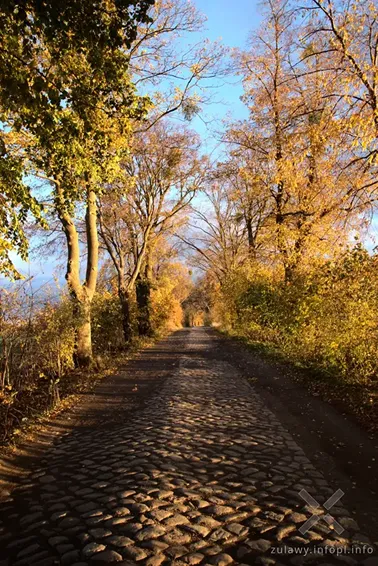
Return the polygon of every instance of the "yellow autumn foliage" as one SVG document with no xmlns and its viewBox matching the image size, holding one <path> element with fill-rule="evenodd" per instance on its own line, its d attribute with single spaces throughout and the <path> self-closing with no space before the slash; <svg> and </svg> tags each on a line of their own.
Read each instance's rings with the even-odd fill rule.
<svg viewBox="0 0 378 566">
<path fill-rule="evenodd" d="M 245 337 L 251 342 L 273 348 L 295 363 L 319 369 L 330 375 L 337 375 L 347 381 L 368 385 L 374 382 L 378 373 L 378 360 L 376 354 L 378 346 L 378 288 L 377 257 L 371 255 L 359 245 L 343 254 L 339 259 L 331 261 L 288 284 L 274 278 L 273 273 L 269 269 L 255 268 L 246 268 L 230 274 L 217 298 L 213 312 L 213 319 L 221 322 L 222 326 L 232 333 Z"/>
</svg>

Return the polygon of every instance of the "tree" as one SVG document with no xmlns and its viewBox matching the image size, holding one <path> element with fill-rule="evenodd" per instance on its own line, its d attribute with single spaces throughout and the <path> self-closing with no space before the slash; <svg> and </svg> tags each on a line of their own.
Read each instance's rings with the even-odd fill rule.
<svg viewBox="0 0 378 566">
<path fill-rule="evenodd" d="M 18 279 L 23 278 L 15 267 L 10 255 L 11 252 L 15 252 L 25 261 L 28 256 L 28 240 L 24 228 L 30 213 L 43 226 L 42 209 L 33 195 L 30 188 L 23 178 L 24 168 L 24 161 L 22 147 L 12 132 L 3 132 L 0 138 L 0 258 L 0 273 L 12 279 Z"/>
<path fill-rule="evenodd" d="M 162 119 L 174 113 L 180 113 L 189 121 L 209 99 L 208 92 L 209 81 L 216 79 L 222 71 L 222 61 L 225 50 L 220 44 L 203 41 L 183 46 L 181 35 L 200 31 L 203 27 L 204 19 L 190 2 L 180 1 L 174 3 L 162 0 L 156 2 L 150 12 L 150 21 L 141 23 L 138 28 L 138 37 L 129 50 L 130 62 L 130 70 L 135 85 L 144 91 L 150 89 L 153 108 L 148 120 L 142 124 L 135 123 L 134 132 L 137 138 L 152 129 L 157 130 Z M 122 308 L 124 315 L 124 328 L 126 340 L 131 338 L 130 305 L 130 296 L 133 296 L 135 288 L 138 305 L 138 325 L 140 334 L 147 334 L 151 332 L 149 310 L 151 289 L 150 280 L 151 269 L 150 260 L 153 245 L 149 232 L 146 236 L 146 245 L 135 251 L 133 229 L 128 228 L 131 241 L 129 247 L 134 249 L 134 256 L 132 262 L 127 260 L 128 281 L 127 286 L 123 283 L 119 285 Z M 124 181 L 120 199 L 122 199 L 128 181 Z M 125 265 L 120 265 L 120 271 L 124 273 Z M 127 228 L 123 225 L 123 238 Z M 133 177 L 134 171 L 130 170 L 129 174 Z M 103 201 L 103 206 L 109 205 Z M 124 206 L 119 206 L 124 211 Z"/>
<path fill-rule="evenodd" d="M 224 185 L 224 179 L 220 180 L 216 175 L 212 182 L 210 174 L 207 179 L 209 186 L 201 191 L 201 199 L 196 207 L 192 206 L 191 231 L 188 237 L 177 234 L 177 236 L 190 250 L 189 262 L 197 269 L 205 272 L 209 270 L 214 274 L 221 286 L 224 282 L 228 275 L 241 266 L 248 260 L 248 249 L 245 236 L 245 228 L 238 220 L 238 210 L 235 202 L 228 193 L 228 184 Z"/>
<path fill-rule="evenodd" d="M 213 297 L 215 293 L 214 284 L 209 273 L 206 273 L 196 280 L 189 292 L 182 302 L 184 312 L 185 324 L 188 326 L 194 326 L 199 322 L 206 323 L 210 322 L 211 312 L 213 305 Z"/>
<path fill-rule="evenodd" d="M 95 1 L 91 2 L 74 1 L 62 5 L 49 1 L 42 3 L 32 0 L 24 1 L 1 2 L 0 9 L 0 111 L 3 126 L 0 144 L 0 181 L 2 200 L 2 211 L 0 225 L 0 268 L 7 276 L 20 277 L 9 256 L 11 250 L 16 251 L 25 260 L 27 256 L 28 244 L 23 228 L 30 212 L 41 222 L 41 209 L 24 179 L 24 162 L 19 151 L 14 151 L 14 135 L 7 130 L 6 123 L 10 115 L 17 118 L 16 127 L 26 126 L 30 131 L 37 128 L 38 122 L 53 118 L 53 111 L 74 94 L 73 86 L 77 77 L 73 76 L 67 85 L 68 76 L 59 76 L 55 65 L 60 66 L 68 54 L 74 50 L 85 52 L 92 74 L 100 69 L 105 78 L 110 81 L 119 62 L 109 56 L 117 48 L 129 43 L 135 37 L 137 22 L 148 20 L 146 13 L 151 4 L 151 0 L 112 2 Z M 48 43 L 49 65 L 41 64 Z"/>
<path fill-rule="evenodd" d="M 151 268 L 150 273 L 150 323 L 153 330 L 161 328 L 176 328 L 181 326 L 183 321 L 183 303 L 188 295 L 192 285 L 191 274 L 186 265 L 180 261 L 180 251 L 175 242 L 172 242 L 170 235 L 162 233 L 156 241 L 150 259 Z"/>
<path fill-rule="evenodd" d="M 237 59 L 245 90 L 244 100 L 248 107 L 251 116 L 247 124 L 233 125 L 228 134 L 228 140 L 240 147 L 238 152 L 252 151 L 268 200 L 267 207 L 270 213 L 270 220 L 265 222 L 265 227 L 270 227 L 286 281 L 290 282 L 302 268 L 308 267 L 315 255 L 321 262 L 334 246 L 344 228 L 351 224 L 351 215 L 356 209 L 356 197 L 366 179 L 345 171 L 347 136 L 330 95 L 334 86 L 320 70 L 316 58 L 310 64 L 307 59 L 298 62 L 299 47 L 292 40 L 300 30 L 287 0 L 269 0 L 267 4 L 268 14 L 260 32 L 252 39 L 249 51 L 237 54 Z"/>
<path fill-rule="evenodd" d="M 139 25 L 137 40 L 133 42 L 130 51 L 130 69 L 134 83 L 143 93 L 147 88 L 154 106 L 154 111 L 146 126 L 150 127 L 163 117 L 180 112 L 186 120 L 191 120 L 211 98 L 211 89 L 225 73 L 225 57 L 228 51 L 221 43 L 195 39 L 192 43 L 189 34 L 198 35 L 204 28 L 205 17 L 197 10 L 191 1 L 183 0 L 157 0 L 150 12 L 150 20 Z"/>
<path fill-rule="evenodd" d="M 117 274 L 118 292 L 122 308 L 124 334 L 126 343 L 131 339 L 132 331 L 130 312 L 130 302 L 136 287 L 139 309 L 139 330 L 141 334 L 147 334 L 151 331 L 149 306 L 151 282 L 151 257 L 155 243 L 160 236 L 171 233 L 178 220 L 198 190 L 202 181 L 201 168 L 201 160 L 198 154 L 199 144 L 197 136 L 187 128 L 177 128 L 167 122 L 158 122 L 146 132 L 135 138 L 130 157 L 123 165 L 126 181 L 118 185 L 101 200 L 100 215 L 100 235 L 110 256 Z"/>
<path fill-rule="evenodd" d="M 222 163 L 218 163 L 213 175 L 215 179 L 219 179 L 225 188 L 228 197 L 235 205 L 235 215 L 233 220 L 243 224 L 248 247 L 249 260 L 253 262 L 262 257 L 267 244 L 265 236 L 267 223 L 271 213 L 268 190 L 265 182 L 264 165 L 257 152 L 252 148 L 240 147 L 236 146 L 230 153 L 228 160 Z M 232 138 L 231 131 L 228 137 L 229 142 Z"/>
<path fill-rule="evenodd" d="M 374 203 L 377 186 L 378 92 L 377 76 L 378 50 L 377 36 L 378 30 L 378 7 L 374 1 L 364 2 L 353 0 L 347 3 L 336 0 L 310 0 L 307 10 L 310 14 L 307 29 L 302 41 L 306 48 L 302 59 L 318 59 L 320 68 L 334 84 L 334 91 L 329 94 L 338 108 L 338 112 L 343 118 L 343 127 L 349 131 L 351 152 L 349 160 L 345 165 L 349 172 L 355 170 L 366 180 L 359 188 L 358 199 Z"/>
<path fill-rule="evenodd" d="M 151 5 L 151 1 L 99 2 L 74 2 L 66 7 L 47 2 L 42 7 L 39 2 L 4 4 L 1 11 L 0 92 L 0 105 L 8 127 L 33 137 L 32 143 L 27 148 L 27 156 L 36 173 L 43 173 L 51 184 L 54 207 L 66 237 L 68 256 L 66 277 L 77 315 L 77 361 L 79 365 L 89 365 L 92 355 L 90 324 L 90 306 L 96 284 L 98 255 L 96 198 L 106 174 L 116 174 L 117 164 L 127 144 L 130 120 L 138 119 L 143 115 L 146 101 L 136 95 L 128 74 L 128 48 L 136 37 L 138 22 L 148 21 L 147 10 Z M 85 282 L 80 282 L 80 245 L 74 218 L 75 207 L 85 209 L 88 254 Z"/>
</svg>

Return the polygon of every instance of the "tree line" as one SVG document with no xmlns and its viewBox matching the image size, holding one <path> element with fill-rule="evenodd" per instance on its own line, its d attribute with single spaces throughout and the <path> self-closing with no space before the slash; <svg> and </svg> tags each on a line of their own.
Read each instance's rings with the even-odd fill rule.
<svg viewBox="0 0 378 566">
<path fill-rule="evenodd" d="M 359 266 L 360 251 L 348 252 L 354 236 L 365 232 L 371 220 L 376 202 L 378 113 L 377 104 L 378 8 L 374 1 L 308 0 L 303 4 L 292 0 L 264 0 L 262 26 L 250 35 L 246 49 L 227 49 L 218 42 L 187 40 L 203 29 L 204 17 L 187 1 L 154 0 L 73 0 L 61 6 L 51 1 L 2 1 L 0 8 L 0 199 L 0 270 L 8 279 L 20 277 L 13 261 L 14 252 L 24 259 L 28 258 L 30 234 L 38 234 L 38 245 L 65 254 L 67 284 L 75 330 L 74 358 L 77 366 L 89 366 L 93 359 L 92 338 L 97 291 L 104 288 L 117 298 L 117 315 L 121 322 L 123 344 L 129 344 L 136 328 L 140 336 L 152 334 L 155 316 L 150 297 L 159 276 L 171 291 L 177 274 L 175 265 L 185 253 L 187 266 L 202 274 L 191 295 L 187 268 L 185 307 L 229 322 L 242 324 L 275 337 L 283 319 L 278 305 L 286 304 L 284 317 L 303 308 L 313 290 L 322 288 L 325 271 L 345 273 L 345 262 Z M 240 77 L 248 117 L 244 120 L 228 119 L 216 134 L 222 148 L 216 159 L 203 153 L 200 139 L 189 123 L 209 101 L 215 81 L 231 73 Z"/>
<path fill-rule="evenodd" d="M 192 246 L 197 252 L 199 264 L 211 266 L 219 282 L 233 269 L 249 260 L 261 262 L 283 270 L 283 278 L 288 283 L 300 274 L 336 255 L 347 245 L 352 233 L 363 230 L 372 215 L 377 197 L 377 135 L 376 131 L 377 63 L 377 7 L 375 3 L 316 1 L 307 3 L 307 8 L 300 9 L 295 2 L 273 0 L 265 3 L 265 17 L 260 31 L 251 35 L 247 51 L 235 50 L 232 55 L 235 67 L 242 80 L 244 89 L 243 101 L 249 112 L 248 120 L 228 123 L 222 138 L 226 148 L 224 158 L 215 163 L 208 178 L 205 192 L 207 203 L 195 210 L 194 214 L 201 222 L 200 230 L 194 232 Z M 213 211 L 212 217 L 207 214 L 208 208 Z"/>
<path fill-rule="evenodd" d="M 351 410 L 362 413 L 362 404 L 373 421 L 372 413 L 376 405 L 378 285 L 373 230 L 377 198 L 377 183 L 378 7 L 376 2 L 313 0 L 302 3 L 285 0 L 266 0 L 261 28 L 251 34 L 246 49 L 234 49 L 230 55 L 243 86 L 243 100 L 249 116 L 243 120 L 229 120 L 219 135 L 225 148 L 208 173 L 202 201 L 193 206 L 190 231 L 180 236 L 188 248 L 187 260 L 204 274 L 186 300 L 190 312 L 200 309 L 204 320 L 209 319 L 260 347 L 279 354 L 300 365 L 309 365 L 321 371 L 328 383 L 337 383 L 344 399 L 349 396 L 340 385 L 352 384 L 358 398 L 352 395 Z M 366 249 L 370 237 L 373 243 Z"/>
<path fill-rule="evenodd" d="M 180 36 L 201 30 L 204 19 L 190 2 L 117 1 L 71 2 L 59 7 L 53 2 L 4 2 L 1 7 L 0 99 L 1 117 L 1 171 L 0 266 L 3 274 L 17 279 L 19 274 L 12 260 L 12 250 L 25 260 L 29 251 L 29 231 L 54 234 L 56 250 L 63 234 L 66 257 L 66 279 L 76 320 L 76 363 L 80 366 L 90 365 L 92 358 L 91 329 L 91 306 L 98 282 L 99 265 L 111 261 L 122 312 L 125 343 L 131 340 L 130 299 L 135 293 L 139 305 L 138 326 L 141 335 L 151 332 L 149 301 L 153 251 L 160 240 L 168 239 L 174 225 L 181 222 L 185 209 L 200 186 L 203 165 L 197 135 L 184 124 L 169 122 L 170 115 L 179 114 L 182 120 L 189 120 L 206 100 L 207 95 L 201 84 L 217 75 L 223 47 L 216 44 L 193 42 L 187 47 L 180 46 Z M 103 249 L 107 252 L 109 260 L 103 260 Z"/>
</svg>

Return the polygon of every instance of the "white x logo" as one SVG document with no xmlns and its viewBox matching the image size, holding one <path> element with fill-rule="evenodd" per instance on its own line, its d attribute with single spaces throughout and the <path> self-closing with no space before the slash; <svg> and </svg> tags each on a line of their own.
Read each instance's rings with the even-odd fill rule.
<svg viewBox="0 0 378 566">
<path fill-rule="evenodd" d="M 321 515 L 314 513 L 322 506 L 304 489 L 302 489 L 299 494 L 310 507 L 314 514 L 299 528 L 299 533 L 304 534 L 322 519 L 324 519 L 340 536 L 345 529 L 336 521 L 337 520 L 328 513 Z M 339 488 L 324 504 L 324 510 L 328 511 L 346 494 Z"/>
</svg>

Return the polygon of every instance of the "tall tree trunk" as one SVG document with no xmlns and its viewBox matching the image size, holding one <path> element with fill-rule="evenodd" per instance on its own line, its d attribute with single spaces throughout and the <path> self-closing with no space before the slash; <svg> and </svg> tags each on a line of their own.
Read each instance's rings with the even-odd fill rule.
<svg viewBox="0 0 378 566">
<path fill-rule="evenodd" d="M 90 188 L 88 182 L 85 220 L 87 240 L 87 254 L 86 277 L 85 281 L 82 285 L 80 278 L 80 252 L 79 235 L 72 219 L 65 205 L 63 191 L 57 187 L 59 216 L 67 242 L 67 264 L 66 279 L 73 303 L 73 307 L 76 320 L 76 343 L 75 364 L 80 367 L 88 367 L 92 361 L 91 316 L 91 303 L 96 287 L 98 268 L 97 210 L 96 193 Z"/>
<path fill-rule="evenodd" d="M 252 218 L 246 214 L 245 219 L 247 231 L 248 243 L 248 253 L 251 260 L 255 260 L 256 258 L 256 254 L 255 237 L 253 231 Z"/>
<path fill-rule="evenodd" d="M 143 277 L 139 276 L 137 280 L 136 289 L 136 294 L 138 309 L 138 332 L 140 336 L 149 336 L 152 334 L 151 315 L 151 283 L 147 276 Z"/>
<path fill-rule="evenodd" d="M 144 271 L 143 275 L 139 273 L 137 280 L 136 290 L 136 294 L 138 309 L 138 332 L 140 336 L 152 336 L 151 311 L 151 296 L 152 274 L 151 262 L 150 260 L 152 249 L 151 244 L 150 246 L 146 246 Z"/>
<path fill-rule="evenodd" d="M 139 309 L 138 322 L 138 333 L 142 335 L 151 334 L 150 315 L 150 284 L 142 292 L 141 277 L 140 272 L 142 268 L 149 241 L 152 224 L 150 222 L 144 231 L 141 249 L 135 251 L 135 265 L 129 278 L 127 279 L 125 273 L 125 256 L 127 252 L 110 237 L 108 228 L 100 207 L 99 223 L 100 233 L 117 272 L 118 286 L 118 292 L 121 308 L 124 339 L 127 345 L 132 339 L 133 333 L 130 304 L 130 296 L 136 289 L 137 303 Z M 149 282 L 148 274 L 150 270 L 147 260 L 146 265 L 146 277 Z M 142 319 L 145 321 L 143 324 Z"/>
<path fill-rule="evenodd" d="M 130 294 L 129 290 L 123 287 L 119 287 L 119 298 L 121 307 L 122 319 L 122 324 L 125 343 L 128 344 L 132 339 L 132 326 L 131 317 L 130 298 Z"/>
<path fill-rule="evenodd" d="M 92 350 L 91 327 L 91 304 L 89 300 L 84 300 L 82 301 L 75 301 L 75 310 L 77 326 L 76 331 L 76 364 L 80 367 L 90 367 L 92 360 Z"/>
</svg>

